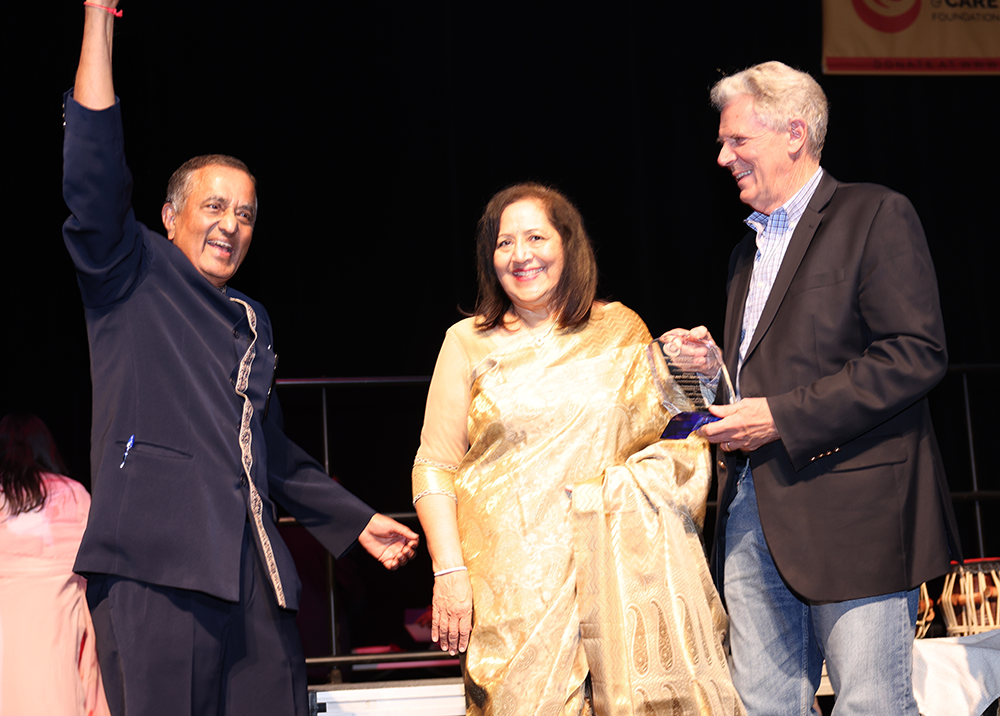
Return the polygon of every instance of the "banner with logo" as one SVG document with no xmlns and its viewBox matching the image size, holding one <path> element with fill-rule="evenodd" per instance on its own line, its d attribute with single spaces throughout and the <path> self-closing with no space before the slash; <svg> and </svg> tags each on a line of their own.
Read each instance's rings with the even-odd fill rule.
<svg viewBox="0 0 1000 716">
<path fill-rule="evenodd" d="M 826 74 L 904 74 L 929 75 L 1000 74 L 1000 0 L 823 0 L 823 67 Z"/>
</svg>

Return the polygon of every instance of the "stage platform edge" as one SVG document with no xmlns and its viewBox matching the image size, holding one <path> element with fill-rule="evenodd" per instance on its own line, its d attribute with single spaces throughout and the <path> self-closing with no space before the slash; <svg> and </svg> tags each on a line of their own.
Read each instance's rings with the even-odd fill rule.
<svg viewBox="0 0 1000 716">
<path fill-rule="evenodd" d="M 410 716 L 465 716 L 466 712 L 463 678 L 445 678 L 309 686 L 310 713 L 343 716 L 395 716 L 403 714 Z"/>
<path fill-rule="evenodd" d="M 395 716 L 403 713 L 409 716 L 465 716 L 466 710 L 463 679 L 457 677 L 448 678 L 309 686 L 310 714 L 334 714 L 338 716 Z M 833 694 L 824 663 L 821 685 L 817 695 L 823 696 Z"/>
</svg>

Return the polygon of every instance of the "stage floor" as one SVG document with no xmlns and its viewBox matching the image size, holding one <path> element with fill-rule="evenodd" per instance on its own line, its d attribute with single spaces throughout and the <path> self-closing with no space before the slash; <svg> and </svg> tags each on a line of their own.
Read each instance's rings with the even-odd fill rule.
<svg viewBox="0 0 1000 716">
<path fill-rule="evenodd" d="M 339 716 L 394 716 L 402 714 L 409 716 L 464 716 L 466 712 L 463 679 L 449 678 L 309 686 L 310 714 L 335 714 Z M 820 696 L 833 694 L 824 665 L 823 678 L 819 692 Z"/>
<path fill-rule="evenodd" d="M 403 714 L 410 716 L 464 716 L 466 712 L 463 679 L 449 678 L 309 686 L 310 714 L 335 714 L 339 716 L 393 716 Z"/>
</svg>

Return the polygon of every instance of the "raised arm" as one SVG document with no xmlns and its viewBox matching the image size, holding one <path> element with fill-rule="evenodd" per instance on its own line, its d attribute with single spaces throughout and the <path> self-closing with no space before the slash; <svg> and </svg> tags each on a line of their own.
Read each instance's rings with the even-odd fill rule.
<svg viewBox="0 0 1000 716">
<path fill-rule="evenodd" d="M 85 6 L 84 32 L 75 88 L 64 97 L 63 197 L 72 214 L 63 226 L 64 241 L 76 268 L 84 304 L 89 307 L 106 306 L 123 299 L 142 277 L 143 245 L 146 230 L 136 220 L 131 208 L 131 175 L 125 162 L 122 126 L 113 86 L 111 56 L 114 15 L 101 7 Z M 94 0 L 114 6 L 118 0 Z"/>
<path fill-rule="evenodd" d="M 115 101 L 112 72 L 112 48 L 114 15 L 106 10 L 98 7 L 84 6 L 85 12 L 84 32 L 80 59 L 75 82 L 74 97 L 78 103 L 91 110 L 102 110 L 112 106 Z M 116 8 L 118 0 L 98 0 L 100 4 L 110 8 Z"/>
</svg>

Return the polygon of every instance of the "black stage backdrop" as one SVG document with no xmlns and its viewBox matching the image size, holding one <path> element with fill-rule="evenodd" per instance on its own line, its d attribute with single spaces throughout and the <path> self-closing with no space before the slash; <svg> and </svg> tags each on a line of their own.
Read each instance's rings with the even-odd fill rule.
<svg viewBox="0 0 1000 716">
<path fill-rule="evenodd" d="M 703 323 L 720 335 L 727 259 L 748 214 L 728 173 L 715 165 L 718 114 L 708 104 L 708 88 L 723 74 L 776 58 L 817 76 L 831 100 L 831 123 L 822 165 L 839 180 L 881 182 L 909 196 L 923 220 L 938 272 L 952 364 L 996 362 L 997 182 L 996 153 L 1000 84 L 995 77 L 823 77 L 820 70 L 821 12 L 819 0 L 703 3 L 391 3 L 308 5 L 224 1 L 191 4 L 123 3 L 124 17 L 116 21 L 115 62 L 138 218 L 157 227 L 165 184 L 172 170 L 191 155 L 218 152 L 241 156 L 259 178 L 260 213 L 251 254 L 232 284 L 267 305 L 275 326 L 281 377 L 429 375 L 445 329 L 475 302 L 472 234 L 481 209 L 496 189 L 527 178 L 557 185 L 579 205 L 598 251 L 602 295 L 636 309 L 653 333 Z M 4 31 L 6 233 L 2 250 L 3 364 L 0 415 L 17 408 L 36 412 L 51 425 L 75 476 L 88 483 L 90 393 L 86 332 L 72 267 L 61 241 L 61 93 L 73 83 L 82 27 L 80 3 L 62 2 L 9 16 Z M 419 439 L 424 387 L 331 392 L 333 472 L 381 511 L 409 510 L 409 467 Z M 971 489 L 960 378 L 950 377 L 931 397 L 954 491 Z M 971 378 L 981 489 L 998 489 L 993 442 L 997 433 L 995 374 Z M 318 453 L 318 397 L 280 389 L 297 438 Z M 428 604 L 430 583 L 422 575 L 406 606 Z M 970 508 L 961 508 L 968 552 L 977 555 Z M 987 525 L 987 551 L 1000 552 L 993 530 Z"/>
</svg>

